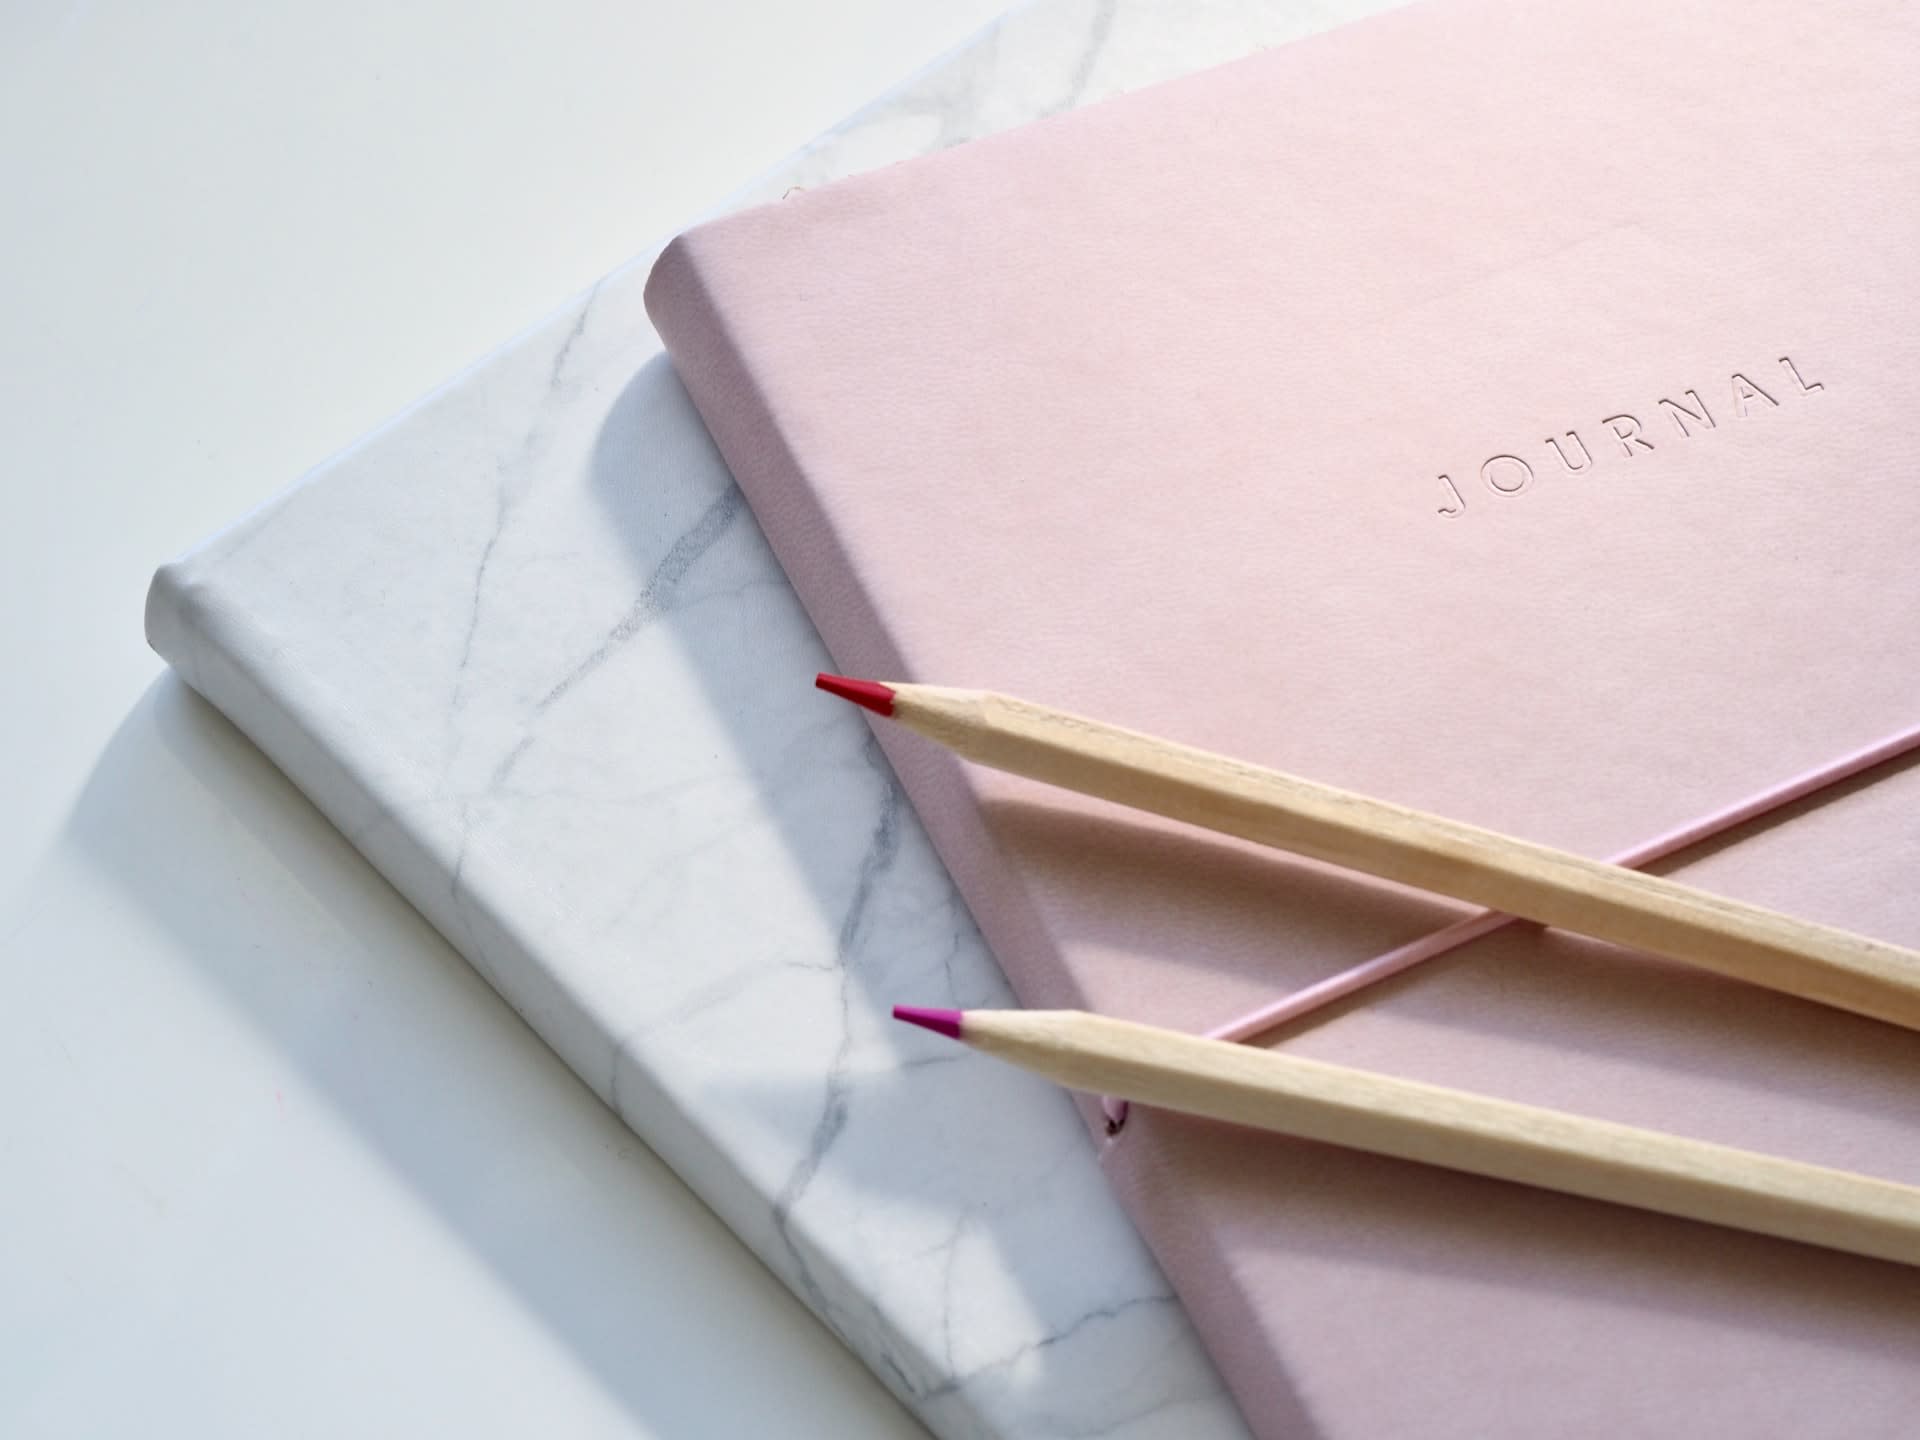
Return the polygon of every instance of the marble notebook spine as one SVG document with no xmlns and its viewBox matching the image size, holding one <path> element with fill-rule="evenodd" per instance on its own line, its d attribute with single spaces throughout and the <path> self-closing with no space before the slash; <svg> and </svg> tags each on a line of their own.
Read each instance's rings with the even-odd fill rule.
<svg viewBox="0 0 1920 1440">
<path fill-rule="evenodd" d="M 426 781 L 386 748 L 261 622 L 241 591 L 222 582 L 224 558 L 279 514 L 297 487 L 197 549 L 157 570 L 145 601 L 147 643 L 200 695 L 252 741 L 565 1062 L 814 1313 L 866 1362 L 882 1383 L 939 1435 L 975 1437 L 993 1432 L 956 1392 L 925 1404 L 887 1360 L 890 1349 L 915 1352 L 913 1335 L 872 1337 L 838 1328 L 810 1286 L 798 1282 L 785 1254 L 769 1251 L 764 1198 L 715 1137 L 648 1076 L 648 1067 L 629 1051 L 616 1067 L 621 1038 L 608 1032 L 601 1013 L 576 996 L 517 934 L 511 917 L 489 897 L 512 895 L 498 877 L 521 869 L 480 853 L 435 809 Z M 825 1256 L 808 1255 L 816 1283 L 831 1268 Z M 619 1102 L 606 1090 L 618 1070 Z M 836 1282 L 825 1291 L 829 1302 L 840 1295 Z"/>
<path fill-rule="evenodd" d="M 530 961 L 476 886 L 451 882 L 461 843 L 437 826 L 430 807 L 411 807 L 404 797 L 419 785 L 380 788 L 403 767 L 388 762 L 377 740 L 352 721 L 351 712 L 297 664 L 237 596 L 229 596 L 219 578 L 221 555 L 275 515 L 279 501 L 244 520 L 205 546 L 157 570 L 147 596 L 145 623 L 147 641 L 191 687 L 246 735 L 583 1078 L 606 1071 L 599 1057 L 583 1053 L 576 1037 L 593 1032 L 591 1016 L 542 967 Z"/>
</svg>

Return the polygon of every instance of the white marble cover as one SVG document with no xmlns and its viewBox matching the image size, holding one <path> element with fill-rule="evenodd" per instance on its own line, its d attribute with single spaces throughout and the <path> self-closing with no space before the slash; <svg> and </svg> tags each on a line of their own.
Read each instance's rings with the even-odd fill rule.
<svg viewBox="0 0 1920 1440">
<path fill-rule="evenodd" d="M 825 654 L 665 360 L 640 304 L 650 253 L 155 578 L 148 634 L 177 669 L 265 750 L 572 1066 L 939 1435 L 1235 1437 L 1243 1427 L 1165 1284 L 1108 1193 L 1084 1130 L 1062 1094 L 987 1060 L 906 1043 L 885 1012 L 895 999 L 959 1006 L 1007 1003 L 1003 981 L 857 713 L 808 688 Z M 1267 4 L 1252 0 L 1038 0 L 844 125 L 734 201 L 741 204 L 954 143 L 1383 8 L 1385 0 Z"/>
</svg>

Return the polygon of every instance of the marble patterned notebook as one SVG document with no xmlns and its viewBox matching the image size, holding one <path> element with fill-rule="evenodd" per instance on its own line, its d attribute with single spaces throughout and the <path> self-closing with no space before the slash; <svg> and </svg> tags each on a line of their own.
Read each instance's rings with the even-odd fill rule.
<svg viewBox="0 0 1920 1440">
<path fill-rule="evenodd" d="M 662 354 L 641 305 L 651 252 L 156 577 L 147 615 L 150 639 L 183 676 L 264 750 L 580 1074 L 939 1436 L 1233 1437 L 1244 1431 L 1181 1311 L 1110 1196 L 1070 1105 L 1053 1091 L 964 1056 L 915 1066 L 884 1010 L 901 993 L 948 1005 L 1005 1002 L 1000 974 L 860 720 L 807 688 L 826 655 Z M 1381 0 L 1274 4 L 1253 0 L 1038 0 L 736 197 L 744 203 L 892 162 L 1293 38 L 1381 6 Z"/>
<path fill-rule="evenodd" d="M 1920 367 L 1920 12 L 1903 0 L 1430 1 L 1234 64 L 696 227 L 662 254 L 648 300 L 675 362 L 843 674 L 999 690 L 1595 857 L 1620 853 L 1920 722 L 1920 505 L 1911 424 Z M 1663 1435 L 1853 1437 L 1911 1435 L 1920 1401 L 1920 1273 L 1905 1267 L 1144 1109 L 1103 1150 L 1105 1165 L 1258 1433 L 1273 1440 Z M 1294 1053 L 1920 1184 L 1920 1034 L 1557 931 L 1517 926 L 1265 1039 Z M 1021 999 L 1202 1031 L 1458 920 L 1452 903 L 974 766 L 898 725 L 876 732 Z M 1901 945 L 1920 945 L 1920 765 L 1911 758 L 1680 855 L 1679 880 Z"/>
</svg>

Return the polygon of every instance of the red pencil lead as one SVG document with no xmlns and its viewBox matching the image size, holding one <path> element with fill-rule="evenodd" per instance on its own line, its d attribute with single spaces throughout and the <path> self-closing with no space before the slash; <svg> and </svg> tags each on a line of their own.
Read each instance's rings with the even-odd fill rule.
<svg viewBox="0 0 1920 1440">
<path fill-rule="evenodd" d="M 891 1011 L 895 1019 L 924 1028 L 957 1040 L 962 1038 L 962 1024 L 963 1012 L 957 1010 L 897 1005 Z"/>
<path fill-rule="evenodd" d="M 891 687 L 876 681 L 854 679 L 821 672 L 816 678 L 817 688 L 852 702 L 884 716 L 892 716 L 894 707 L 894 692 Z"/>
</svg>

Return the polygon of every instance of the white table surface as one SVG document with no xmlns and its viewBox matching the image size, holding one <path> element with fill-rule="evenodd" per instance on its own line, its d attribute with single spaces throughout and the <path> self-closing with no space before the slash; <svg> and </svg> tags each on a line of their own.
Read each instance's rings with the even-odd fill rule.
<svg viewBox="0 0 1920 1440">
<path fill-rule="evenodd" d="M 139 620 L 149 572 L 991 19 L 1000 0 L 627 0 L 240 3 L 214 0 L 183 6 L 14 0 L 0 8 L 0 582 L 0 1095 L 0 1434 L 460 1434 L 906 1436 L 918 1428 L 255 751 L 145 650 Z"/>
</svg>

